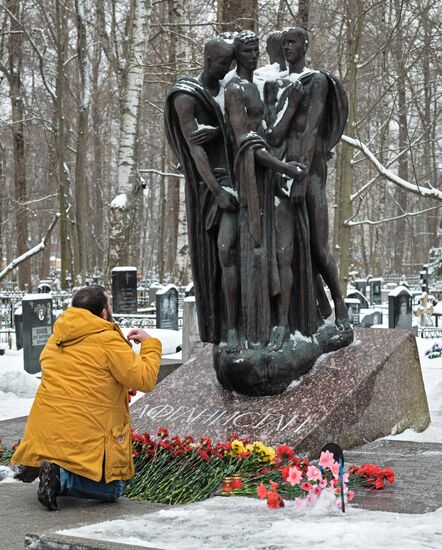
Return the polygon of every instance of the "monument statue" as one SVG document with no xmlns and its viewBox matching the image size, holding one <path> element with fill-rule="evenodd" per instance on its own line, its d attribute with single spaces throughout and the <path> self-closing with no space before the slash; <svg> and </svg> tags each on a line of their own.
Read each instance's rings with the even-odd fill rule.
<svg viewBox="0 0 442 550">
<path fill-rule="evenodd" d="M 251 31 L 243 31 L 228 41 L 220 37 L 209 40 L 204 48 L 204 68 L 199 78 L 183 77 L 172 86 L 167 95 L 165 111 L 166 136 L 185 174 L 189 241 L 201 341 L 213 343 L 214 366 L 220 383 L 228 389 L 251 395 L 268 395 L 282 392 L 294 379 L 307 372 L 322 353 L 338 349 L 352 342 L 353 334 L 339 287 L 337 268 L 328 246 L 328 216 L 325 189 L 328 157 L 343 132 L 347 116 L 347 99 L 340 83 L 326 71 L 305 68 L 308 35 L 303 29 L 291 28 L 272 35 L 266 44 L 271 64 L 255 75 L 259 54 L 259 38 Z M 331 313 L 322 280 L 328 285 L 335 307 L 336 322 L 324 321 Z M 234 58 L 237 68 L 225 78 Z"/>
</svg>

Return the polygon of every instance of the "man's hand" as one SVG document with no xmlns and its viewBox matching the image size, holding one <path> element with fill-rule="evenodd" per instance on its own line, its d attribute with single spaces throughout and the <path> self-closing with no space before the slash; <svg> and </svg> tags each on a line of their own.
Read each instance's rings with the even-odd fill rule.
<svg viewBox="0 0 442 550">
<path fill-rule="evenodd" d="M 151 336 L 144 330 L 139 328 L 135 328 L 130 330 L 127 336 L 127 340 L 132 340 L 136 343 L 138 344 L 142 342 L 143 340 L 147 338 L 151 338 Z"/>
<path fill-rule="evenodd" d="M 228 192 L 222 189 L 216 197 L 217 202 L 219 207 L 224 210 L 231 212 L 234 212 L 238 206 L 238 202 L 235 196 Z"/>
<path fill-rule="evenodd" d="M 208 126 L 201 127 L 194 131 L 190 134 L 188 140 L 194 145 L 201 145 L 211 140 L 217 136 L 220 131 L 219 127 L 215 127 L 206 125 Z"/>
</svg>

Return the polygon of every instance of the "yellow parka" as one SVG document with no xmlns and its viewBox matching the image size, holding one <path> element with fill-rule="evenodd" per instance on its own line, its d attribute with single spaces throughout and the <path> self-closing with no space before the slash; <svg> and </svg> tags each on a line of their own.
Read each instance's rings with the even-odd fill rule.
<svg viewBox="0 0 442 550">
<path fill-rule="evenodd" d="M 131 436 L 127 389 L 131 388 L 146 392 L 151 391 L 156 383 L 161 357 L 161 342 L 153 337 L 143 340 L 139 357 L 133 350 L 117 326 L 81 308 L 69 307 L 55 323 L 53 334 L 48 341 L 40 356 L 42 378 L 27 423 L 24 436 L 10 461 L 14 464 L 39 466 L 43 460 L 49 460 L 69 471 L 96 481 L 103 479 L 107 482 L 117 479 L 130 479 L 134 471 L 131 449 Z"/>
</svg>

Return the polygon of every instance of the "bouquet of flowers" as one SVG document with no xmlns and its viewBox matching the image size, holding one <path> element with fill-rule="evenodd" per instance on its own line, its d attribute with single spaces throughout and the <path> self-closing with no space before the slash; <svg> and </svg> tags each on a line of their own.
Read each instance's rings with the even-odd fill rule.
<svg viewBox="0 0 442 550">
<path fill-rule="evenodd" d="M 433 346 L 425 352 L 425 356 L 429 357 L 430 359 L 442 357 L 442 344 L 436 343 Z"/>
<path fill-rule="evenodd" d="M 343 462 L 338 462 L 328 450 L 323 451 L 316 466 L 306 457 L 299 457 L 291 447 L 283 445 L 275 449 L 260 441 L 250 442 L 247 438 L 232 434 L 223 442 L 213 443 L 209 437 L 203 437 L 197 442 L 190 436 L 169 436 L 167 428 L 159 428 L 156 440 L 147 433 L 141 434 L 133 433 L 133 454 L 135 466 L 135 476 L 126 484 L 125 493 L 130 498 L 174 504 L 200 501 L 216 494 L 233 495 L 256 495 L 265 500 L 270 508 L 284 507 L 284 499 L 294 501 L 297 507 L 305 503 L 312 505 L 324 490 L 334 495 L 338 507 L 345 510 L 345 504 L 353 499 L 354 493 L 350 487 L 361 481 L 363 485 L 371 486 L 371 478 L 365 464 L 359 469 L 353 465 L 348 473 L 343 473 Z M 394 474 L 390 468 L 383 470 L 378 466 L 370 465 L 379 469 L 375 482 L 376 488 L 381 488 L 377 478 L 393 482 Z"/>
<path fill-rule="evenodd" d="M 349 470 L 349 474 L 355 482 L 359 482 L 363 486 L 368 487 L 371 489 L 383 489 L 385 486 L 385 481 L 391 484 L 395 481 L 395 476 L 394 472 L 391 468 L 387 467 L 384 470 L 375 464 L 364 464 L 359 467 L 355 466 L 351 466 Z"/>
</svg>

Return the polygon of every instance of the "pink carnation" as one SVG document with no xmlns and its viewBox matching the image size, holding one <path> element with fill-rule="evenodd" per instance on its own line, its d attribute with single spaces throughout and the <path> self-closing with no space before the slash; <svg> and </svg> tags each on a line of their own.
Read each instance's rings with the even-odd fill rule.
<svg viewBox="0 0 442 550">
<path fill-rule="evenodd" d="M 321 481 L 322 479 L 322 475 L 320 471 L 316 466 L 310 465 L 307 470 L 307 477 L 309 481 Z"/>
<path fill-rule="evenodd" d="M 296 467 L 289 467 L 287 479 L 287 482 L 291 484 L 292 486 L 297 485 L 301 481 L 302 477 L 301 471 Z"/>
<path fill-rule="evenodd" d="M 327 451 L 323 452 L 322 451 L 318 464 L 323 468 L 330 468 L 331 470 L 332 465 L 335 463 L 334 456 L 331 452 Z"/>
</svg>

